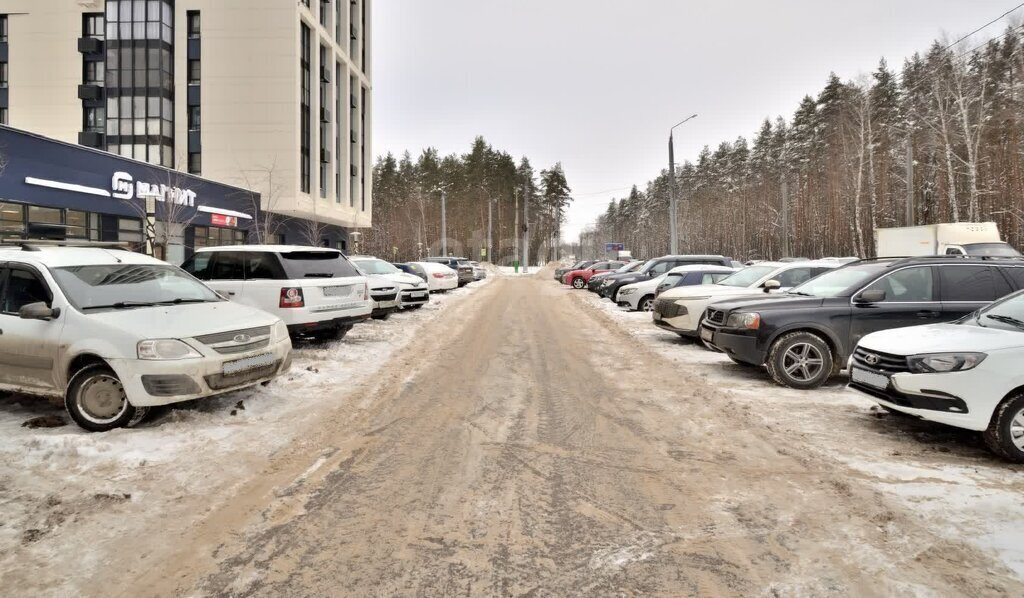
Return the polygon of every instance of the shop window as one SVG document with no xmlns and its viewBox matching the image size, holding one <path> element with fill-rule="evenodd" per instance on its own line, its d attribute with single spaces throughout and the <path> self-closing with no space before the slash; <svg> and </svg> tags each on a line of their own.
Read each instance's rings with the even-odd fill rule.
<svg viewBox="0 0 1024 598">
<path fill-rule="evenodd" d="M 86 212 L 67 210 L 65 216 L 65 231 L 66 237 L 71 238 L 85 239 L 89 237 L 88 230 L 88 215 Z"/>
<path fill-rule="evenodd" d="M 25 231 L 24 212 L 24 206 L 17 204 L 0 202 L 0 237 L 15 236 L 23 236 Z"/>
<path fill-rule="evenodd" d="M 141 219 L 121 218 L 118 221 L 118 241 L 132 244 L 133 249 L 138 249 L 141 245 L 143 240 Z"/>
<path fill-rule="evenodd" d="M 194 248 L 226 246 L 242 245 L 246 243 L 246 235 L 245 231 L 235 229 L 207 226 L 197 226 L 193 228 L 195 237 L 194 244 Z"/>
</svg>

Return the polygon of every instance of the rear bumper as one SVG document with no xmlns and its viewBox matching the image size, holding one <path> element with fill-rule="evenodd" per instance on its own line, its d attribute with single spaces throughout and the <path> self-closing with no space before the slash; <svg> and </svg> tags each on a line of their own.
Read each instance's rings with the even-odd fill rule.
<svg viewBox="0 0 1024 598">
<path fill-rule="evenodd" d="M 351 326 L 365 321 L 371 318 L 372 310 L 370 312 L 356 316 L 342 317 L 303 324 L 287 325 L 290 334 L 294 335 L 299 334 L 309 334 L 345 326 Z"/>
</svg>

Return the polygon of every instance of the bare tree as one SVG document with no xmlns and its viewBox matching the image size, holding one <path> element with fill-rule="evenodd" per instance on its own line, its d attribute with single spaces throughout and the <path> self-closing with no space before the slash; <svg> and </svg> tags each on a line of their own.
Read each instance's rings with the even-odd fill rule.
<svg viewBox="0 0 1024 598">
<path fill-rule="evenodd" d="M 149 181 L 137 181 L 126 175 L 114 181 L 114 196 L 138 215 L 143 223 L 144 238 L 148 245 L 147 252 L 161 259 L 169 259 L 169 249 L 172 245 L 179 244 L 184 247 L 184 230 L 194 221 L 198 214 L 195 202 L 196 195 L 187 188 L 185 175 L 175 169 L 167 169 L 160 183 Z M 174 243 L 177 239 L 181 243 Z"/>
<path fill-rule="evenodd" d="M 261 244 L 271 244 L 276 242 L 280 230 L 290 220 L 278 213 L 277 209 L 283 195 L 282 177 L 278 175 L 276 158 L 269 166 L 259 166 L 250 170 L 241 170 L 241 176 L 244 183 L 245 195 L 249 202 L 254 216 L 251 233 L 255 242 Z"/>
</svg>

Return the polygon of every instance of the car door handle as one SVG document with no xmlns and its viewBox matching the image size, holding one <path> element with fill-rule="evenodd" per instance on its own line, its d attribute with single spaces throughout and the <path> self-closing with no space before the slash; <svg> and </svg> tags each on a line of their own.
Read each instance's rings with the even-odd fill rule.
<svg viewBox="0 0 1024 598">
<path fill-rule="evenodd" d="M 916 312 L 917 318 L 933 318 L 939 316 L 939 312 L 930 310 L 924 310 Z"/>
<path fill-rule="evenodd" d="M 235 296 L 236 294 L 236 293 L 232 291 L 228 291 L 227 294 L 230 296 Z"/>
</svg>

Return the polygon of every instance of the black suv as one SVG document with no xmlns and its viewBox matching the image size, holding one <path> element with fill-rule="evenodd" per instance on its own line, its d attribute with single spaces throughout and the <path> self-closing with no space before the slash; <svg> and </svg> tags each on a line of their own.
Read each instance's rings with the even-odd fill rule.
<svg viewBox="0 0 1024 598">
<path fill-rule="evenodd" d="M 468 258 L 462 257 L 427 257 L 426 261 L 443 264 L 454 270 L 458 273 L 458 286 L 461 287 L 475 281 L 474 269 Z"/>
<path fill-rule="evenodd" d="M 700 337 L 710 347 L 724 352 L 735 362 L 754 366 L 766 365 L 770 375 L 777 383 L 794 388 L 806 389 L 818 387 L 844 367 L 852 351 L 863 336 L 881 330 L 956 320 L 1007 294 L 1024 287 L 1024 260 L 1015 259 L 938 256 L 909 258 L 885 258 L 855 262 L 812 279 L 783 294 L 732 299 L 711 304 L 705 312 Z"/>
<path fill-rule="evenodd" d="M 701 264 L 726 266 L 731 267 L 735 265 L 732 258 L 715 255 L 669 255 L 649 260 L 642 266 L 630 272 L 613 274 L 604 277 L 597 292 L 602 296 L 615 301 L 617 292 L 622 286 L 638 282 L 659 276 L 678 266 Z"/>
</svg>

